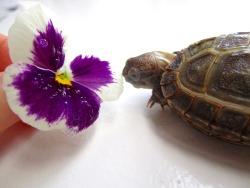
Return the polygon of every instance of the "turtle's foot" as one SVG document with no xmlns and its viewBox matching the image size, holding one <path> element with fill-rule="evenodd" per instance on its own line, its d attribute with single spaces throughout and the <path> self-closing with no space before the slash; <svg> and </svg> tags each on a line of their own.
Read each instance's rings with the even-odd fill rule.
<svg viewBox="0 0 250 188">
<path fill-rule="evenodd" d="M 152 95 L 149 100 L 147 104 L 147 107 L 152 108 L 156 102 L 157 104 L 158 102 L 158 98 L 153 95 Z"/>
<path fill-rule="evenodd" d="M 163 103 L 154 95 L 152 95 L 149 100 L 147 104 L 147 107 L 151 108 L 155 105 L 153 104 L 157 104 L 156 103 L 160 104 L 161 108 L 164 109 L 164 107 L 166 104 L 167 103 Z"/>
<path fill-rule="evenodd" d="M 164 97 L 161 92 L 161 89 L 159 87 L 158 85 L 158 87 L 154 87 L 153 90 L 152 95 L 149 100 L 147 104 L 147 108 L 148 107 L 150 108 L 154 106 L 154 104 L 159 103 L 163 110 L 164 108 L 164 106 L 167 105 L 167 101 Z"/>
</svg>

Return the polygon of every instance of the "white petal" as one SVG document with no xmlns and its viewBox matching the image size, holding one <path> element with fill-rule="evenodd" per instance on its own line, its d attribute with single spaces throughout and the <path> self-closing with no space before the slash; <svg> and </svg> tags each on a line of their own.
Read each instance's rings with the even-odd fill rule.
<svg viewBox="0 0 250 188">
<path fill-rule="evenodd" d="M 107 86 L 102 87 L 100 92 L 97 93 L 103 101 L 111 101 L 118 100 L 123 91 L 123 78 L 121 73 L 113 73 L 114 75 L 115 83 L 110 84 Z"/>
<path fill-rule="evenodd" d="M 93 123 L 96 119 L 98 117 L 100 101 L 94 96 L 92 91 L 85 88 L 78 84 L 74 84 L 75 88 L 63 87 L 59 86 L 54 79 L 54 75 L 55 73 L 49 70 L 41 69 L 35 66 L 24 63 L 18 63 L 8 66 L 3 77 L 3 88 L 6 93 L 8 102 L 12 111 L 18 115 L 22 121 L 40 130 L 48 131 L 49 130 L 60 129 L 69 135 L 78 134 Z M 82 92 L 82 95 L 76 92 Z"/>
<path fill-rule="evenodd" d="M 37 116 L 33 115 L 28 115 L 29 113 L 28 107 L 26 106 L 21 105 L 21 103 L 19 97 L 19 91 L 12 85 L 13 81 L 13 77 L 23 72 L 25 63 L 21 63 L 19 64 L 13 64 L 7 67 L 4 73 L 3 80 L 3 89 L 5 90 L 8 103 L 12 111 L 17 114 L 22 121 L 40 130 L 46 131 L 50 130 L 59 129 L 65 132 L 70 132 L 67 127 L 66 124 L 66 120 L 64 119 L 60 119 L 59 121 L 55 122 L 52 124 L 48 124 L 48 122 L 43 119 L 38 119 L 37 121 Z"/>
<path fill-rule="evenodd" d="M 29 1 L 21 1 L 20 3 L 19 1 L 20 8 L 23 10 L 25 10 L 37 5 L 41 3 L 37 2 Z"/>
<path fill-rule="evenodd" d="M 48 123 L 43 120 L 39 120 L 37 121 L 35 116 L 30 115 L 26 115 L 28 114 L 28 112 L 27 108 L 22 106 L 21 104 L 18 95 L 19 97 L 18 91 L 12 84 L 13 81 L 12 78 L 17 75 L 21 72 L 23 68 L 21 64 L 12 64 L 6 68 L 3 79 L 3 89 L 5 90 L 7 98 L 8 103 L 13 112 L 17 114 L 23 122 L 24 122 L 32 126 L 41 130 L 47 130 L 52 129 L 61 128 L 62 124 L 61 125 L 57 124 L 57 126 L 53 126 L 49 127 L 50 126 L 44 126 Z"/>
<path fill-rule="evenodd" d="M 22 3 L 24 9 L 16 18 L 15 22 L 9 30 L 8 37 L 10 56 L 13 62 L 13 63 L 24 62 L 28 63 L 32 63 L 30 59 L 32 57 L 31 52 L 34 38 L 38 34 L 38 30 L 41 31 L 45 31 L 46 26 L 51 19 L 56 29 L 59 24 L 61 26 L 57 17 L 53 12 L 46 7 L 39 3 L 29 2 Z M 60 31 L 63 29 L 61 27 L 57 29 Z"/>
</svg>

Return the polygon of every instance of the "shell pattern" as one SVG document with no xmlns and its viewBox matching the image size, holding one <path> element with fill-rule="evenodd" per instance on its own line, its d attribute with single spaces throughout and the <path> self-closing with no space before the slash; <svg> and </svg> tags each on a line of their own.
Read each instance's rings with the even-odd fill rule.
<svg viewBox="0 0 250 188">
<path fill-rule="evenodd" d="M 163 95 L 167 100 L 169 106 L 173 109 L 186 121 L 196 128 L 206 133 L 230 142 L 246 146 L 250 146 L 250 33 L 235 33 L 227 35 L 205 39 L 193 44 L 179 52 L 174 62 L 167 67 L 161 78 L 161 88 Z"/>
</svg>

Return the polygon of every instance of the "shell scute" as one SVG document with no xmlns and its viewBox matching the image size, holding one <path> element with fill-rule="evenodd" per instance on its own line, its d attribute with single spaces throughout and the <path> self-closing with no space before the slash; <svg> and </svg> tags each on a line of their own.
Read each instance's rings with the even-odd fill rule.
<svg viewBox="0 0 250 188">
<path fill-rule="evenodd" d="M 167 70 L 177 70 L 180 66 L 183 61 L 183 57 L 182 52 L 175 52 L 173 53 L 177 54 L 177 56 L 175 60 L 167 67 Z"/>
<path fill-rule="evenodd" d="M 163 72 L 162 78 L 160 83 L 163 96 L 167 99 L 171 97 L 177 92 L 178 88 L 177 84 L 176 83 L 177 75 L 176 77 L 176 72 L 170 72 L 172 73 L 165 72 L 164 74 Z"/>
<path fill-rule="evenodd" d="M 212 129 L 212 134 L 218 137 L 221 137 L 228 140 L 235 142 L 241 142 L 242 138 L 241 137 L 243 131 L 249 119 L 249 116 L 243 113 L 241 113 L 228 107 L 229 108 L 224 108 L 219 111 L 215 119 L 215 122 L 211 125 Z"/>
<path fill-rule="evenodd" d="M 161 86 L 163 96 L 167 99 L 173 96 L 178 91 L 178 87 L 176 83 L 172 83 L 170 84 Z"/>
<path fill-rule="evenodd" d="M 185 87 L 189 88 L 194 91 L 201 93 L 204 93 L 207 79 L 210 69 L 212 65 L 215 61 L 217 54 L 214 52 L 206 52 L 188 61 L 183 63 L 180 69 L 180 81 Z"/>
<path fill-rule="evenodd" d="M 217 60 L 216 64 L 212 69 L 210 78 L 207 88 L 207 93 L 210 95 L 222 100 L 225 100 L 233 103 L 240 104 L 250 107 L 250 50 L 245 50 L 243 51 L 238 51 L 228 54 L 221 58 Z"/>
<path fill-rule="evenodd" d="M 193 100 L 193 97 L 185 92 L 183 91 L 178 92 L 175 96 L 174 94 L 174 96 L 169 102 L 169 106 L 174 109 L 175 109 L 178 114 L 183 114 L 189 109 L 192 104 Z"/>
<path fill-rule="evenodd" d="M 208 134 L 211 134 L 211 129 L 210 125 L 213 120 L 214 117 L 220 107 L 219 105 L 211 101 L 208 101 L 207 99 L 199 97 L 196 97 L 192 105 L 185 115 L 184 116 L 187 121 L 193 126 L 197 129 Z"/>
<path fill-rule="evenodd" d="M 185 62 L 186 61 L 187 61 L 195 55 L 202 52 L 203 51 L 213 47 L 216 37 L 212 37 L 212 38 L 205 39 L 197 42 L 187 47 L 189 48 L 184 49 Z"/>
<path fill-rule="evenodd" d="M 242 137 L 242 142 L 246 143 L 245 144 L 250 146 L 250 123 L 249 120 L 242 133 L 241 139 Z"/>
<path fill-rule="evenodd" d="M 174 72 L 169 73 L 165 72 L 165 74 L 164 72 L 162 76 L 161 83 L 159 84 L 163 85 L 167 85 L 172 83 L 176 81 L 177 79 L 176 73 Z"/>
<path fill-rule="evenodd" d="M 247 47 L 249 45 L 250 39 L 250 33 L 248 32 L 242 32 L 238 33 L 235 33 L 226 35 L 222 35 L 216 38 L 214 45 L 215 48 L 223 50 L 228 50 L 226 49 L 232 48 Z"/>
<path fill-rule="evenodd" d="M 215 104 L 210 101 L 208 101 L 203 98 L 201 98 L 197 97 L 193 103 L 191 108 L 190 109 L 186 114 L 187 117 L 191 119 L 194 119 L 208 126 L 210 124 L 214 117 L 216 112 L 217 112 L 220 107 L 218 107 L 220 106 Z"/>
</svg>

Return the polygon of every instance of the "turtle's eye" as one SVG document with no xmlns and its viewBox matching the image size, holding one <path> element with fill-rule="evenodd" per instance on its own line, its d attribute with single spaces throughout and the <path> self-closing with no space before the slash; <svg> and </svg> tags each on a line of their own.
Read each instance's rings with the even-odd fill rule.
<svg viewBox="0 0 250 188">
<path fill-rule="evenodd" d="M 128 77 L 133 81 L 139 81 L 141 76 L 140 75 L 139 70 L 135 68 L 131 68 L 133 69 L 130 69 L 128 73 Z"/>
</svg>

